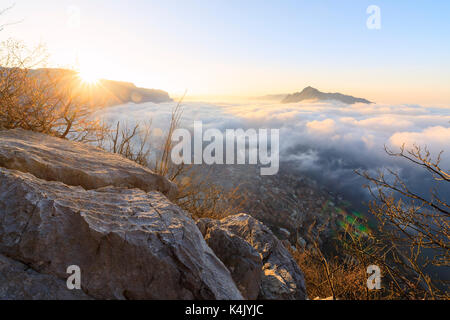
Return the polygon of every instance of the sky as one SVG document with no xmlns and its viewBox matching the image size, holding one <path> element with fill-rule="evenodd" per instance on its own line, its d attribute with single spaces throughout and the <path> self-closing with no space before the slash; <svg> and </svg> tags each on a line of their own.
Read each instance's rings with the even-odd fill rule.
<svg viewBox="0 0 450 320">
<path fill-rule="evenodd" d="M 342 92 L 381 103 L 400 103 L 450 107 L 450 1 L 384 1 L 378 0 L 362 1 L 323 1 L 189 0 L 141 1 L 85 0 L 59 1 L 43 0 L 2 0 L 2 8 L 16 3 L 13 8 L 0 17 L 0 23 L 17 22 L 0 32 L 0 40 L 11 38 L 23 40 L 27 44 L 45 43 L 51 56 L 49 66 L 68 67 L 73 65 L 83 72 L 102 78 L 134 82 L 138 86 L 163 89 L 175 97 L 187 90 L 189 96 L 256 96 L 299 91 L 309 85 L 326 92 Z M 371 4 L 380 7 L 380 29 L 369 29 L 366 23 L 370 15 L 366 11 Z"/>
</svg>

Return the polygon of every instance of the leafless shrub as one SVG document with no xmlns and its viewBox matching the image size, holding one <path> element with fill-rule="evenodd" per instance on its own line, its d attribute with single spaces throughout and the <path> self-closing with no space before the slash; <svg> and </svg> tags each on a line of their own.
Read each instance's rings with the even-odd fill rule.
<svg viewBox="0 0 450 320">
<path fill-rule="evenodd" d="M 105 129 L 100 122 L 91 119 L 92 109 L 88 103 L 89 97 L 80 93 L 80 91 L 74 92 L 74 82 L 80 80 L 74 78 L 73 73 L 69 74 L 62 70 L 54 70 L 46 69 L 32 70 L 35 68 L 44 65 L 47 59 L 47 55 L 44 46 L 39 46 L 30 50 L 17 41 L 9 40 L 2 43 L 0 49 L 0 128 L 7 129 L 20 128 L 79 141 L 92 141 L 98 139 L 98 136 L 103 134 Z"/>
<path fill-rule="evenodd" d="M 406 160 L 426 170 L 435 181 L 435 186 L 430 192 L 428 197 L 413 191 L 413 187 L 407 185 L 397 172 L 387 170 L 388 178 L 384 172 L 380 172 L 376 178 L 365 172 L 356 172 L 369 181 L 367 187 L 374 200 L 370 202 L 369 212 L 378 220 L 378 230 L 369 238 L 349 237 L 346 242 L 348 250 L 363 263 L 377 264 L 383 269 L 390 287 L 390 295 L 408 299 L 430 299 L 449 298 L 448 283 L 441 283 L 438 279 L 431 277 L 427 271 L 427 267 L 433 267 L 438 270 L 444 270 L 449 267 L 450 257 L 450 244 L 449 231 L 450 207 L 447 199 L 443 199 L 439 192 L 442 185 L 450 182 L 450 174 L 440 166 L 442 152 L 434 160 L 427 148 L 423 149 L 417 146 L 407 151 L 403 145 L 398 153 L 385 148 L 388 155 Z"/>
<path fill-rule="evenodd" d="M 428 267 L 444 271 L 449 265 L 449 206 L 448 199 L 444 199 L 439 191 L 442 186 L 450 181 L 450 174 L 441 167 L 441 152 L 435 160 L 429 151 L 416 146 L 407 151 L 403 146 L 398 153 L 385 148 L 388 155 L 405 159 L 429 172 L 436 183 L 428 197 L 413 191 L 397 173 L 391 170 L 380 172 L 376 178 L 365 172 L 356 172 L 369 182 L 367 187 L 373 198 L 369 205 L 369 211 L 378 222 L 376 229 L 366 233 L 355 233 L 352 225 L 348 225 L 346 230 L 335 239 L 335 255 L 323 252 L 314 237 L 310 237 L 310 245 L 306 248 L 301 248 L 296 252 L 292 252 L 298 263 L 304 272 L 310 297 L 345 299 L 449 299 L 448 284 L 439 280 L 439 277 L 431 277 Z M 370 265 L 380 266 L 383 278 L 381 290 L 368 290 L 366 268 Z"/>
<path fill-rule="evenodd" d="M 111 152 L 119 154 L 141 165 L 149 167 L 150 166 L 149 159 L 151 150 L 150 149 L 149 144 L 151 136 L 151 121 L 144 125 L 136 124 L 132 129 L 128 128 L 127 124 L 123 124 L 121 129 L 121 123 L 117 122 L 115 129 L 107 131 L 106 138 L 99 141 L 99 145 Z M 103 145 L 107 142 L 108 146 Z"/>
</svg>

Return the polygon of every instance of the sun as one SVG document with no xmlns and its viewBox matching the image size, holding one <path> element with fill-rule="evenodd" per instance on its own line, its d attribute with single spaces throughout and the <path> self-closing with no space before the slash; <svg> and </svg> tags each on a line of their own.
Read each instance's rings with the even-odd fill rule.
<svg viewBox="0 0 450 320">
<path fill-rule="evenodd" d="M 95 85 L 99 82 L 100 78 L 93 72 L 88 70 L 80 70 L 78 73 L 78 77 L 80 78 L 83 83 L 90 85 Z"/>
</svg>

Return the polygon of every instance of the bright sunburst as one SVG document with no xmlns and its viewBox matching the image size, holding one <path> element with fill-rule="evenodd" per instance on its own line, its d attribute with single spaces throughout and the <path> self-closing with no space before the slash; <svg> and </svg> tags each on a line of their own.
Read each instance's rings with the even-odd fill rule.
<svg viewBox="0 0 450 320">
<path fill-rule="evenodd" d="M 100 79 L 95 73 L 88 70 L 80 70 L 78 73 L 79 78 L 81 79 L 83 83 L 91 85 L 94 85 L 98 83 Z"/>
</svg>

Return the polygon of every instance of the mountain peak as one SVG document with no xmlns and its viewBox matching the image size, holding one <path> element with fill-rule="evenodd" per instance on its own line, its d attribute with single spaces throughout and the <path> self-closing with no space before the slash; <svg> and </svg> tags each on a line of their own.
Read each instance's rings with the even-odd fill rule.
<svg viewBox="0 0 450 320">
<path fill-rule="evenodd" d="M 362 103 L 366 103 L 368 104 L 373 103 L 365 99 L 361 98 L 357 98 L 349 95 L 345 95 L 340 93 L 326 93 L 322 92 L 315 88 L 309 86 L 301 90 L 303 91 L 287 95 L 281 102 L 284 103 L 293 103 L 308 100 L 323 101 L 327 101 L 332 100 L 341 102 L 347 104 Z"/>
<path fill-rule="evenodd" d="M 304 88 L 301 93 L 312 93 L 321 92 L 315 88 L 311 87 L 312 86 L 308 86 Z"/>
</svg>

